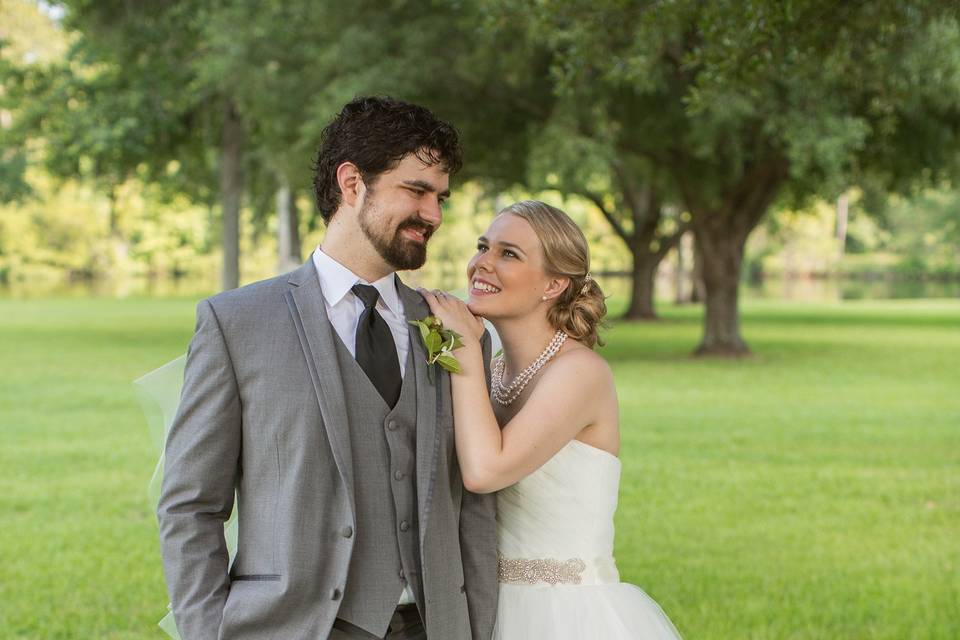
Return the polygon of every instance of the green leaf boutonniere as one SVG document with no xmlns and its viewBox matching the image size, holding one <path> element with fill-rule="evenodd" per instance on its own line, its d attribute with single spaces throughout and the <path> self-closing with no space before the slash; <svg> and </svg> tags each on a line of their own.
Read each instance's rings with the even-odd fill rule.
<svg viewBox="0 0 960 640">
<path fill-rule="evenodd" d="M 443 328 L 441 320 L 432 315 L 426 317 L 422 320 L 414 320 L 409 323 L 418 327 L 425 347 L 427 351 L 427 364 L 439 364 L 442 368 L 451 373 L 460 373 L 461 369 L 459 361 L 452 355 L 452 351 L 463 346 L 462 336 L 453 330 Z"/>
</svg>

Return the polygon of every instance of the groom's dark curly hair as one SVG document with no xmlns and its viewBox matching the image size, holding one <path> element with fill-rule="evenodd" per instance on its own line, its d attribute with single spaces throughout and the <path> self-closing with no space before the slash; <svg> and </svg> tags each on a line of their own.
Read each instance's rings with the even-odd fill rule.
<svg viewBox="0 0 960 640">
<path fill-rule="evenodd" d="M 340 205 L 341 195 L 336 176 L 337 166 L 348 161 L 357 166 L 365 183 L 370 189 L 379 175 L 396 167 L 405 156 L 413 154 L 427 165 L 439 165 L 449 174 L 455 174 L 462 167 L 462 151 L 457 130 L 451 125 L 441 120 L 426 108 L 389 97 L 364 97 L 355 98 L 344 106 L 338 115 L 323 130 L 320 144 L 313 167 L 316 204 L 324 223 L 328 222 Z"/>
</svg>

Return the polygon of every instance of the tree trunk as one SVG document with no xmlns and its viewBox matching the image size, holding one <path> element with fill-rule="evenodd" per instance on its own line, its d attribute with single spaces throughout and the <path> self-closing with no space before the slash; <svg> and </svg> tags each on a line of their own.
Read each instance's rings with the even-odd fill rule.
<svg viewBox="0 0 960 640">
<path fill-rule="evenodd" d="M 243 186 L 242 161 L 243 130 L 240 116 L 232 101 L 228 101 L 225 109 L 222 133 L 221 150 L 220 184 L 222 208 L 222 246 L 223 250 L 222 289 L 227 290 L 239 287 L 239 216 Z"/>
<path fill-rule="evenodd" d="M 693 267 L 690 274 L 690 290 L 689 303 L 701 303 L 705 298 L 705 288 L 703 280 L 703 257 L 699 247 L 695 234 L 691 234 L 693 259 Z"/>
<path fill-rule="evenodd" d="M 684 288 L 685 276 L 685 259 L 684 248 L 685 234 L 678 239 L 676 246 L 676 263 L 673 280 L 674 282 L 674 301 L 676 305 L 680 305 L 684 303 L 686 299 Z"/>
<path fill-rule="evenodd" d="M 684 173 L 676 174 L 687 205 L 691 213 L 697 251 L 702 260 L 705 306 L 704 331 L 702 341 L 695 351 L 695 355 L 736 357 L 748 355 L 750 351 L 740 335 L 738 297 L 743 254 L 747 238 L 768 210 L 788 174 L 789 164 L 777 151 L 770 151 L 769 155 L 759 158 L 747 166 L 737 180 L 725 187 L 719 200 L 706 200 Z"/>
<path fill-rule="evenodd" d="M 836 210 L 837 212 L 837 220 L 836 229 L 838 249 L 838 256 L 841 261 L 844 258 L 847 233 L 847 229 L 849 205 L 849 200 L 846 192 L 838 197 Z"/>
<path fill-rule="evenodd" d="M 696 240 L 702 257 L 705 292 L 705 319 L 703 340 L 694 353 L 699 356 L 710 355 L 735 357 L 748 355 L 750 351 L 740 334 L 738 299 L 739 285 L 743 253 L 746 238 L 745 234 L 733 234 L 717 217 L 695 226 Z"/>
<path fill-rule="evenodd" d="M 277 230 L 278 238 L 278 273 L 284 273 L 298 267 L 301 261 L 298 213 L 295 194 L 284 176 L 279 176 L 280 186 L 277 191 L 276 198 L 276 204 L 278 220 Z"/>
<path fill-rule="evenodd" d="M 119 214 L 117 204 L 117 188 L 115 184 L 111 184 L 107 189 L 108 211 L 108 224 L 110 237 L 114 239 L 121 239 L 119 219 Z"/>
<path fill-rule="evenodd" d="M 107 190 L 110 248 L 111 254 L 108 259 L 109 268 L 113 270 L 121 269 L 127 261 L 129 257 L 129 246 L 123 235 L 120 223 L 120 213 L 118 203 L 117 188 L 116 184 L 111 184 Z"/>
<path fill-rule="evenodd" d="M 654 304 L 655 279 L 661 256 L 650 250 L 648 245 L 643 247 L 631 247 L 632 259 L 632 274 L 631 297 L 624 319 L 631 320 L 657 320 Z"/>
</svg>

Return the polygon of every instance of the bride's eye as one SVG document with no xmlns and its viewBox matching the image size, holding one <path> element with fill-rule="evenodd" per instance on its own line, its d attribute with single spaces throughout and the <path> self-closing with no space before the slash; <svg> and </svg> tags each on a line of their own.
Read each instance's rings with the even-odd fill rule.
<svg viewBox="0 0 960 640">
<path fill-rule="evenodd" d="M 479 252 L 484 252 L 487 250 L 487 246 L 479 242 L 476 248 L 478 253 Z"/>
<path fill-rule="evenodd" d="M 518 257 L 516 253 L 515 254 L 512 250 L 506 249 L 503 251 L 503 255 L 507 257 L 517 258 Z"/>
</svg>

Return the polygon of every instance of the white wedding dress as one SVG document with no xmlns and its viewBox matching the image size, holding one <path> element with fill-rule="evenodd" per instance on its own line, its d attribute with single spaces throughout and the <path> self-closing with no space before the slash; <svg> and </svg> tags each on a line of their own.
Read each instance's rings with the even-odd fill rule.
<svg viewBox="0 0 960 640">
<path fill-rule="evenodd" d="M 621 462 L 616 456 L 574 439 L 534 473 L 498 493 L 498 542 L 500 589 L 494 640 L 633 640 L 674 640 L 681 636 L 658 605 L 638 587 L 620 581 L 613 555 L 614 529 L 613 518 L 617 504 Z"/>
</svg>

